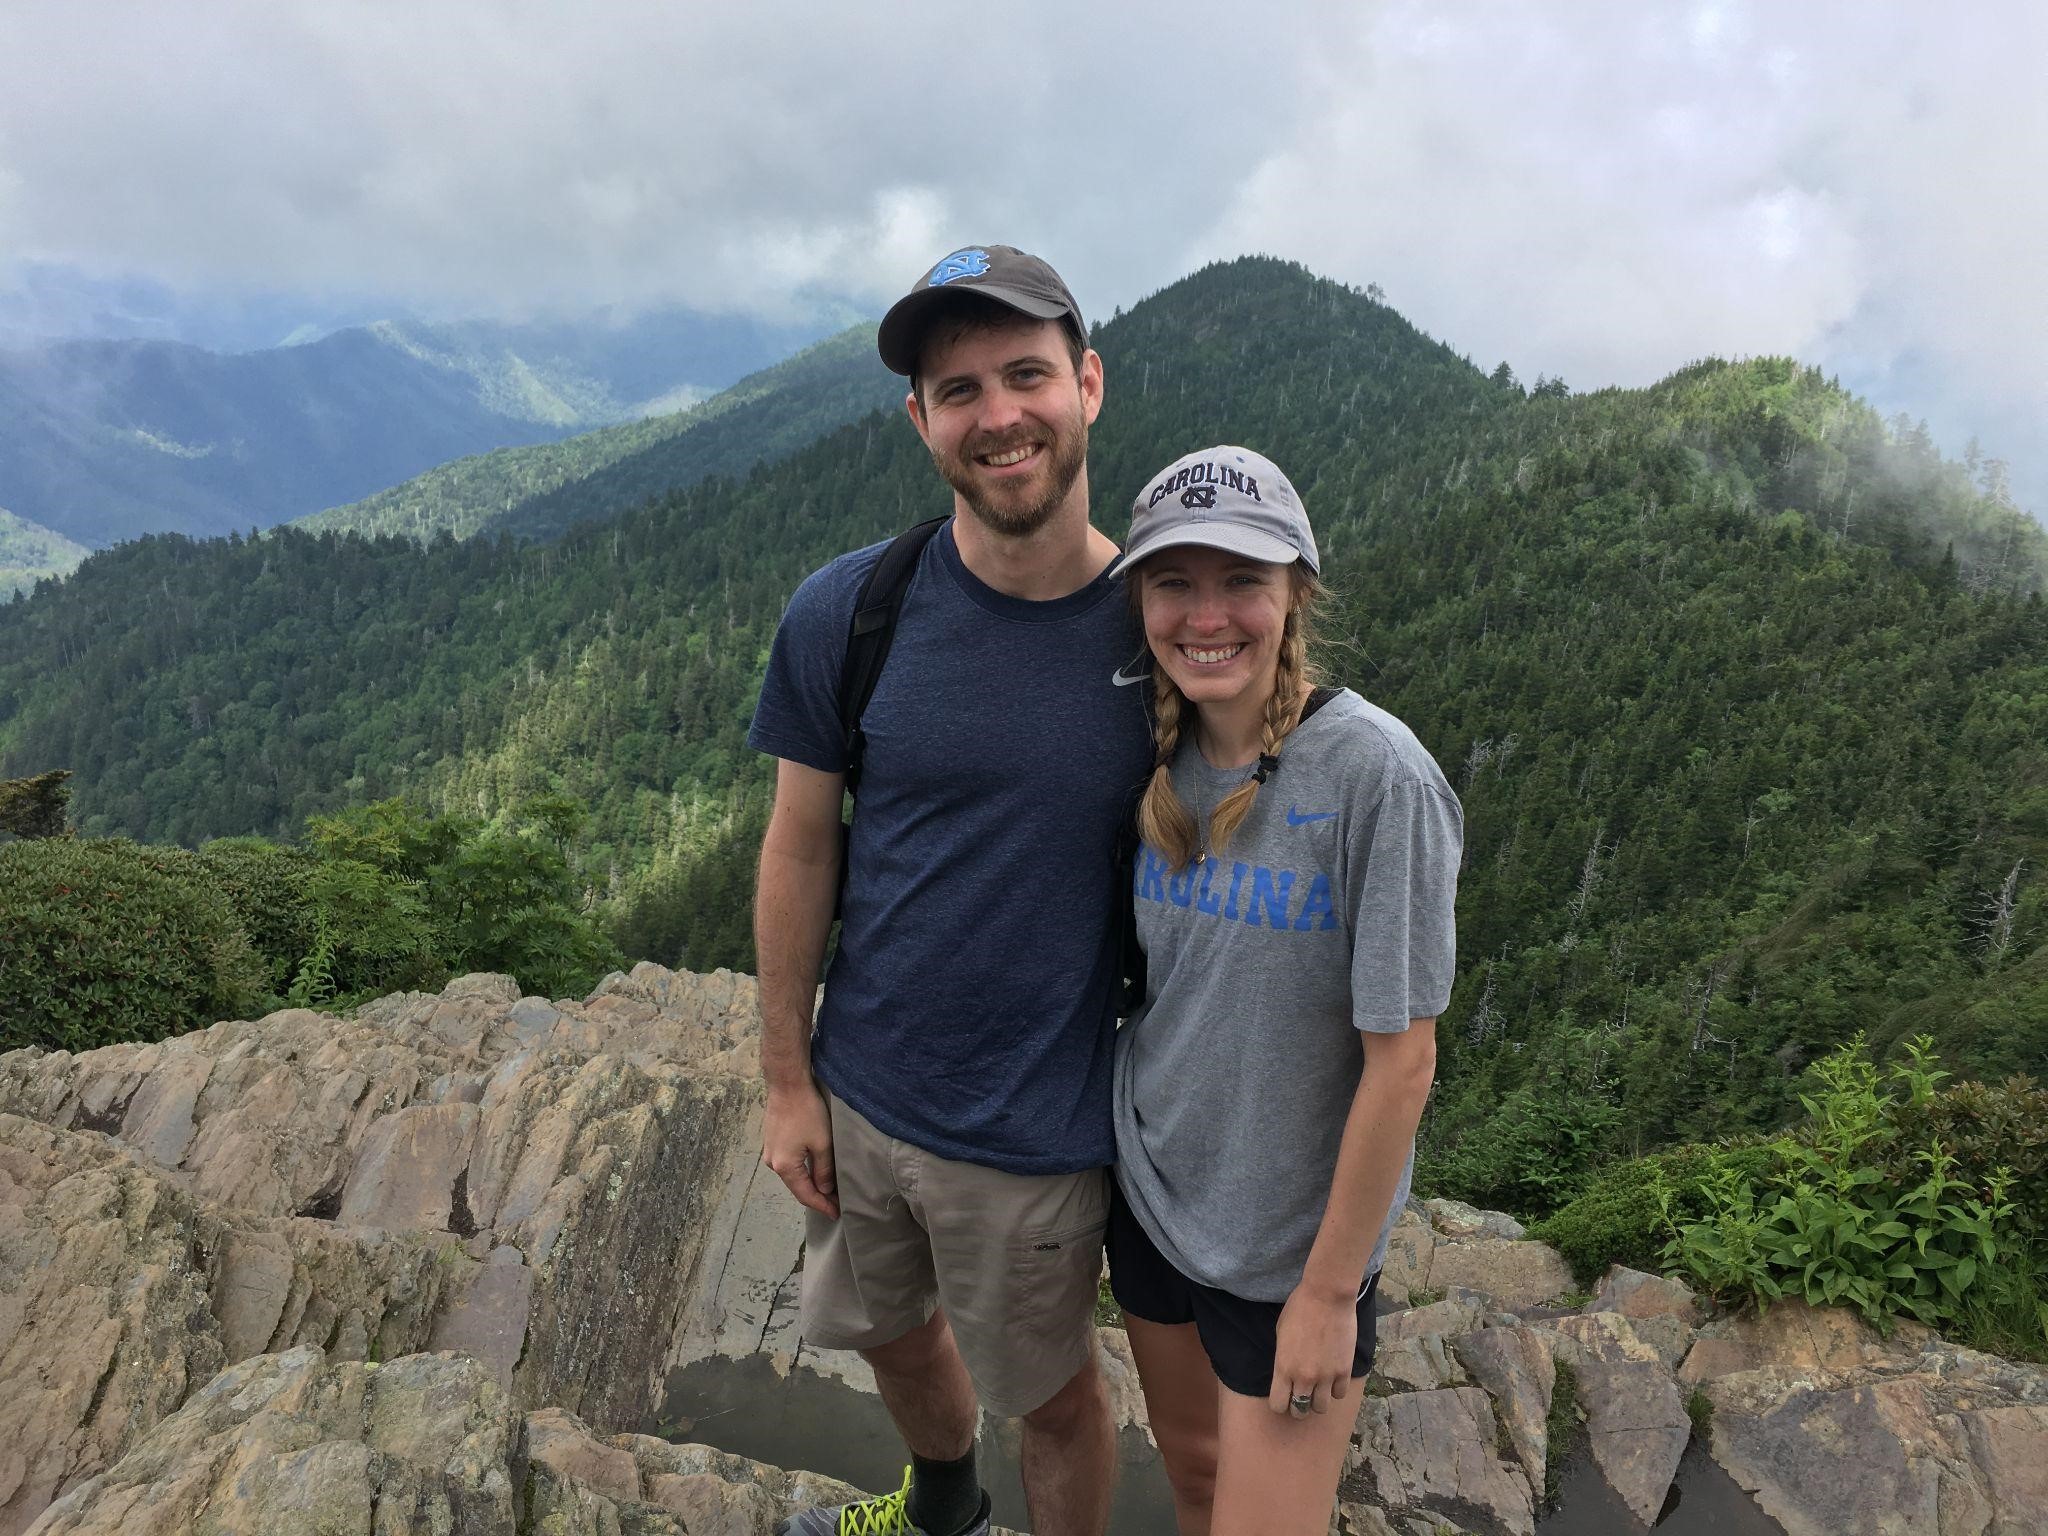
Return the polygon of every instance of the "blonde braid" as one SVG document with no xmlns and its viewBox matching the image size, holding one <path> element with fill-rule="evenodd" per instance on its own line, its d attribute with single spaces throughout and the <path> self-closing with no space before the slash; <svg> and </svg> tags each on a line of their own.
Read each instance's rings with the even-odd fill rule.
<svg viewBox="0 0 2048 1536">
<path fill-rule="evenodd" d="M 1287 614 L 1276 660 L 1275 684 L 1264 709 L 1262 754 L 1277 758 L 1282 743 L 1297 726 L 1311 687 L 1302 604 L 1296 601 Z M 1217 805 L 1210 819 L 1209 848 L 1220 853 L 1248 814 L 1264 777 L 1258 774 L 1237 787 Z"/>
<path fill-rule="evenodd" d="M 1198 832 L 1191 812 L 1174 790 L 1170 768 L 1178 743 L 1185 704 L 1185 699 L 1161 668 L 1154 666 L 1155 767 L 1137 810 L 1137 826 L 1142 839 L 1163 854 L 1175 873 L 1185 869 L 1199 849 Z"/>
</svg>

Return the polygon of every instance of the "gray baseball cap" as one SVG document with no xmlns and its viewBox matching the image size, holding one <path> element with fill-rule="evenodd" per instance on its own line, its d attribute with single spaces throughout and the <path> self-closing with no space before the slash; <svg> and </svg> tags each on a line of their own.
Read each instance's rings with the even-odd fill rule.
<svg viewBox="0 0 2048 1536">
<path fill-rule="evenodd" d="M 965 291 L 981 294 L 1037 320 L 1068 319 L 1084 342 L 1088 333 L 1078 305 L 1057 272 L 1040 258 L 1005 245 L 978 245 L 961 248 L 940 259 L 885 315 L 879 328 L 878 349 L 883 363 L 893 372 L 907 377 L 915 374 L 925 325 L 933 309 L 945 303 L 949 295 Z"/>
<path fill-rule="evenodd" d="M 1164 549 L 1192 545 L 1215 548 L 1269 564 L 1291 564 L 1298 560 L 1319 574 L 1319 554 L 1304 506 L 1285 474 L 1267 458 L 1243 447 L 1224 445 L 1196 451 L 1176 460 L 1153 478 L 1134 501 L 1125 552 L 1111 569 L 1118 573 Z"/>
</svg>

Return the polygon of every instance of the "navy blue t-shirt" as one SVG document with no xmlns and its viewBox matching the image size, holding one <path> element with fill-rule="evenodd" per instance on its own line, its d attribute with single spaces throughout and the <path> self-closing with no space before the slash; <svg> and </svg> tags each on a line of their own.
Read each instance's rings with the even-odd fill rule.
<svg viewBox="0 0 2048 1536">
<path fill-rule="evenodd" d="M 1120 582 L 1101 577 L 1064 598 L 1039 603 L 999 594 L 965 569 L 948 523 L 927 544 L 905 597 L 890 654 L 863 720 L 866 745 L 842 908 L 843 925 L 813 1037 L 813 1070 L 830 1090 L 887 1133 L 945 1157 L 1020 1173 L 1070 1172 L 1114 1161 L 1111 1095 L 1120 888 L 1113 847 L 1152 765 L 1143 686 L 1115 680 L 1144 667 L 1143 640 Z M 859 589 L 885 545 L 844 555 L 806 579 L 792 598 L 777 633 L 748 741 L 757 750 L 831 773 L 847 767 L 836 702 L 849 622 Z"/>
</svg>

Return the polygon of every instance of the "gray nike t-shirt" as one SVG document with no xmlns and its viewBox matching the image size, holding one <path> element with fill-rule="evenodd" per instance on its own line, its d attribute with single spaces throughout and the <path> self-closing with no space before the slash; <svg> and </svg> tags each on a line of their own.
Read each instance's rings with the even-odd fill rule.
<svg viewBox="0 0 2048 1536">
<path fill-rule="evenodd" d="M 1365 1065 L 1360 1031 L 1398 1032 L 1448 1006 L 1455 964 L 1454 903 L 1462 846 L 1462 809 L 1434 760 L 1398 718 L 1343 689 L 1294 733 L 1227 849 L 1174 875 L 1151 847 L 1140 848 L 1134 880 L 1138 933 L 1148 960 L 1147 997 L 1118 1035 L 1114 1073 L 1118 1179 L 1136 1217 L 1172 1264 L 1192 1280 L 1252 1300 L 1283 1302 L 1299 1282 L 1326 1206 L 1342 1132 Z M 1173 763 L 1174 784 L 1200 824 L 1250 770 L 1211 768 L 1186 734 Z M 1412 1148 L 1366 1273 L 1377 1269 L 1412 1176 Z"/>
</svg>

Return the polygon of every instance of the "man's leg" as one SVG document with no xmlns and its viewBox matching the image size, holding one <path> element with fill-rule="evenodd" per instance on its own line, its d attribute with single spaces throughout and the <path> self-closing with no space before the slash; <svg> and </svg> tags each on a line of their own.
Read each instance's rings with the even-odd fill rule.
<svg viewBox="0 0 2048 1536">
<path fill-rule="evenodd" d="M 1034 1536 L 1102 1536 L 1107 1529 L 1116 1460 L 1116 1443 L 1106 1387 L 1092 1351 L 1084 1365 L 1049 1401 L 1022 1417 L 1021 1473 Z"/>
<path fill-rule="evenodd" d="M 985 1518 L 986 1502 L 974 1456 L 978 1408 L 972 1385 L 943 1311 L 938 1311 L 924 1324 L 889 1344 L 860 1351 L 875 1373 L 879 1394 L 912 1455 L 913 1473 L 906 1495 L 906 1514 L 919 1530 L 941 1536 L 970 1529 Z"/>
<path fill-rule="evenodd" d="M 979 1402 L 990 1415 L 1022 1420 L 1021 1468 L 1035 1536 L 1103 1536 L 1114 1469 L 1114 1438 L 1105 1386 L 1097 1369 L 1094 1321 L 1109 1193 L 1106 1169 L 1054 1175 L 1020 1175 L 926 1156 L 916 1164 L 916 1196 L 930 1236 L 939 1296 Z"/>
<path fill-rule="evenodd" d="M 933 1536 L 951 1536 L 980 1522 L 984 1500 L 972 1458 L 978 1406 L 945 1313 L 932 1310 L 936 1285 L 928 1235 L 894 1176 L 895 1143 L 837 1098 L 830 1100 L 840 1211 L 837 1221 L 809 1211 L 800 1308 L 804 1337 L 823 1348 L 855 1348 L 873 1367 L 881 1397 L 913 1455 L 913 1475 L 907 1488 L 864 1502 L 865 1528 L 894 1529 L 905 1514 Z M 843 1506 L 799 1510 L 777 1528 L 785 1536 L 830 1536 L 839 1529 Z"/>
<path fill-rule="evenodd" d="M 978 1408 L 970 1380 L 943 1312 L 936 1312 L 926 1323 L 893 1342 L 859 1352 L 873 1369 L 880 1396 L 912 1454 L 937 1461 L 952 1461 L 966 1455 L 974 1443 Z"/>
</svg>

